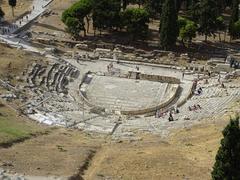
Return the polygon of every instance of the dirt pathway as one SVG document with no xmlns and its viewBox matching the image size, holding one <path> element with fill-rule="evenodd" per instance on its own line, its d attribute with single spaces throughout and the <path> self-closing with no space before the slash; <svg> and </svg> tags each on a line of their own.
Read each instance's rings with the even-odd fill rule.
<svg viewBox="0 0 240 180">
<path fill-rule="evenodd" d="M 108 156 L 109 152 L 109 148 L 103 147 L 97 151 L 88 168 L 84 173 L 83 178 L 87 180 L 91 180 L 95 178 L 96 176 L 96 172 L 98 172 L 98 169 L 99 171 L 101 164 L 102 166 L 102 162 L 106 160 Z"/>
</svg>

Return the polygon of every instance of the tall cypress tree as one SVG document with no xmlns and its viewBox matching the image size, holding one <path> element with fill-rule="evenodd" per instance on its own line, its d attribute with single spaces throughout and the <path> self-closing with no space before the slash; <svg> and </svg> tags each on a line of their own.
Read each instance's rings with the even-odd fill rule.
<svg viewBox="0 0 240 180">
<path fill-rule="evenodd" d="M 221 141 L 221 147 L 220 147 L 216 156 L 216 161 L 213 168 L 212 175 L 212 179 L 215 180 L 239 180 L 240 178 L 240 168 L 239 164 L 240 160 L 240 133 L 239 122 L 239 118 L 238 116 L 235 120 L 231 119 L 230 123 L 227 126 L 223 131 L 222 133 L 224 137 Z"/>
<path fill-rule="evenodd" d="M 236 35 L 236 33 L 234 29 L 234 23 L 238 21 L 239 19 L 239 0 L 233 0 L 232 5 L 232 9 L 231 18 L 229 24 L 229 33 L 232 38 L 234 38 Z"/>
<path fill-rule="evenodd" d="M 199 18 L 199 33 L 203 35 L 205 35 L 205 40 L 207 40 L 207 36 L 215 35 L 214 34 L 217 29 L 216 21 L 217 21 L 218 14 L 218 10 L 216 2 L 216 0 L 202 0 L 200 1 Z"/>
<path fill-rule="evenodd" d="M 165 2 L 162 9 L 162 12 L 160 20 L 160 45 L 164 50 L 168 50 L 173 47 L 176 43 L 177 37 L 179 33 L 177 21 L 177 14 L 176 9 L 175 0 L 165 0 Z"/>
</svg>

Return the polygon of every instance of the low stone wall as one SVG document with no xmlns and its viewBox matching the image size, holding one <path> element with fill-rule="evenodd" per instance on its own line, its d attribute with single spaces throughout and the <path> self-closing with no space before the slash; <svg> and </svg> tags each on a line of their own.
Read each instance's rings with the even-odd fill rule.
<svg viewBox="0 0 240 180">
<path fill-rule="evenodd" d="M 179 79 L 172 77 L 166 76 L 152 75 L 144 74 L 140 74 L 140 80 L 144 80 L 155 81 L 163 83 L 176 84 L 180 84 L 180 79 Z"/>
</svg>

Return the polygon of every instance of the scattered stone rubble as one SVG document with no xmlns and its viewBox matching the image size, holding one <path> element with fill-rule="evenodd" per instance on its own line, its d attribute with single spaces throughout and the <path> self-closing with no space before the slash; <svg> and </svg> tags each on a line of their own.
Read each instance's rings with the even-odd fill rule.
<svg viewBox="0 0 240 180">
<path fill-rule="evenodd" d="M 54 64 L 46 66 L 45 66 L 38 64 L 33 64 L 32 69 L 31 68 L 29 72 L 27 72 L 27 79 L 28 87 L 31 88 L 36 88 L 41 87 L 51 92 L 51 91 L 55 91 L 59 93 L 63 93 L 67 94 L 67 90 L 66 86 L 68 85 L 69 81 L 79 76 L 79 71 L 77 70 L 69 64 L 65 65 L 61 65 L 58 63 L 54 63 Z"/>
</svg>

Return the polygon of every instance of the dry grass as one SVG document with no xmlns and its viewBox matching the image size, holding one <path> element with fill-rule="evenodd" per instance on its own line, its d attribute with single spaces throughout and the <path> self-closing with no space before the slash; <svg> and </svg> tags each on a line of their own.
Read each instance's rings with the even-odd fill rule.
<svg viewBox="0 0 240 180">
<path fill-rule="evenodd" d="M 125 143 L 106 145 L 95 157 L 91 167 L 85 176 L 86 179 L 96 179 L 100 177 L 110 177 L 113 179 L 145 179 L 168 180 L 172 179 L 179 180 L 186 178 L 204 180 L 211 179 L 210 176 L 211 168 L 214 162 L 215 155 L 219 145 L 219 141 L 221 137 L 221 131 L 222 127 L 220 128 L 213 124 L 211 125 L 206 125 L 196 126 L 190 129 L 191 130 L 185 129 L 177 132 L 166 141 L 161 141 L 161 138 L 152 136 L 148 137 L 145 136 L 141 142 L 131 143 Z"/>
<path fill-rule="evenodd" d="M 89 157 L 97 150 L 98 146 L 101 141 L 96 141 L 76 131 L 72 131 L 63 129 L 55 129 L 54 131 L 47 135 L 40 136 L 36 138 L 28 140 L 23 143 L 19 144 L 7 149 L 0 149 L 1 158 L 0 161 L 0 165 L 4 162 L 10 162 L 14 165 L 10 167 L 5 167 L 13 172 L 24 173 L 30 175 L 39 175 L 45 176 L 49 175 L 66 176 L 70 176 L 78 173 L 80 169 L 84 167 Z"/>
<path fill-rule="evenodd" d="M 22 50 L 19 50 L 15 48 L 8 47 L 8 46 L 4 44 L 0 44 L 0 78 L 4 78 L 10 76 L 12 77 L 21 75 L 22 71 L 23 73 L 24 68 L 27 68 L 28 65 L 35 61 L 40 61 L 42 58 L 36 55 L 26 52 Z"/>
</svg>

